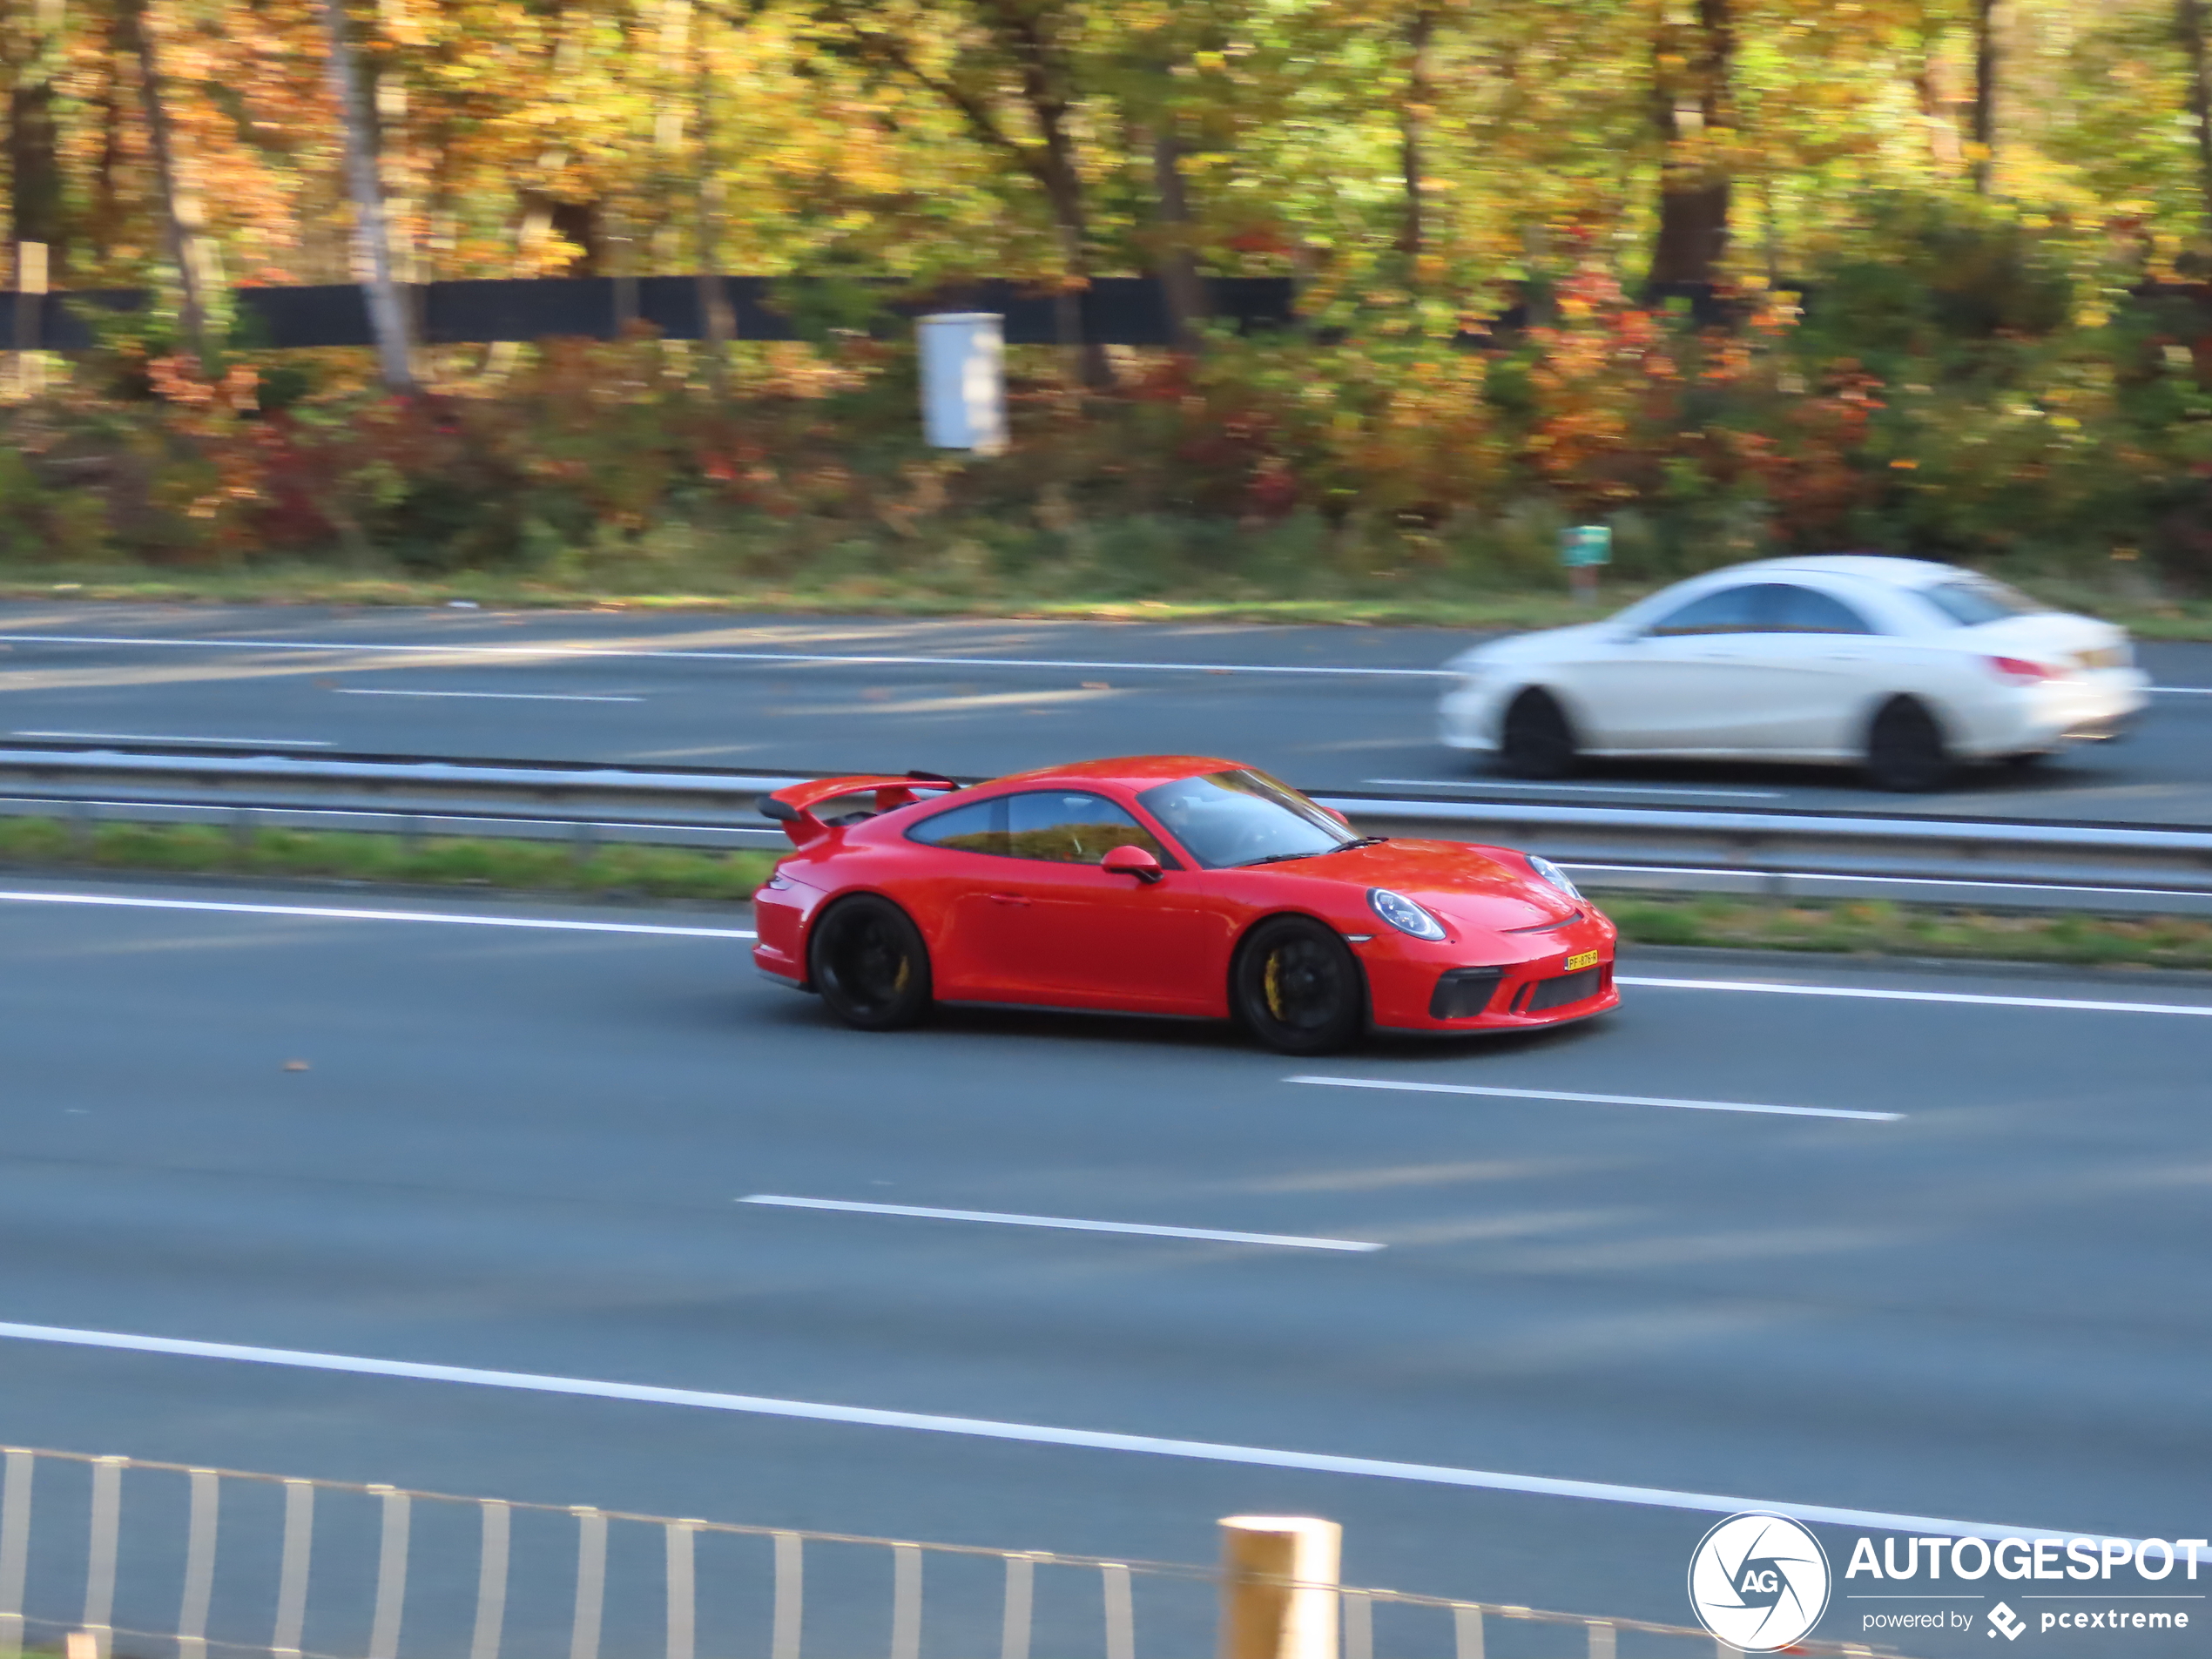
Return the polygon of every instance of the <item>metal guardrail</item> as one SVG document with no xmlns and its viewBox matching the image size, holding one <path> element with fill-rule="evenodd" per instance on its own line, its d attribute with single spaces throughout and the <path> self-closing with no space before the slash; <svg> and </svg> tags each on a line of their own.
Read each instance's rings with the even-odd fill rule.
<svg viewBox="0 0 2212 1659">
<path fill-rule="evenodd" d="M 1772 896 L 1909 898 L 1993 907 L 2212 913 L 2212 830 L 2010 820 L 1944 820 L 1902 814 L 1737 812 L 1329 794 L 1318 797 L 1373 833 L 1514 842 L 1543 852 L 1602 889 L 1750 892 Z M 17 743 L 0 751 L 0 812 L 90 819 L 218 821 L 242 828 L 261 825 L 727 846 L 781 846 L 785 838 L 758 815 L 759 795 L 803 779 L 798 775 L 556 763 L 48 746 Z"/>
<path fill-rule="evenodd" d="M 211 1651 L 292 1659 L 413 1659 L 413 1656 L 624 1655 L 764 1652 L 772 1659 L 826 1654 L 912 1659 L 930 1653 L 1116 1659 L 1211 1651 L 1224 1580 L 1210 1568 L 887 1539 L 446 1494 L 8 1447 L 0 1490 L 0 1659 L 86 1636 L 100 1659 L 125 1651 L 145 1659 L 173 1642 L 177 1659 L 207 1659 Z M 1581 1631 L 1589 1659 L 1696 1654 L 1730 1659 L 1737 1651 L 1692 1627 L 1329 1584 L 1339 1610 L 1342 1659 L 1406 1651 L 1482 1659 L 1499 1624 L 1534 1624 Z M 1791 1651 L 1826 1656 L 1888 1654 L 1864 1645 L 1808 1641 Z"/>
<path fill-rule="evenodd" d="M 1580 806 L 1532 802 L 1410 801 L 1333 796 L 1318 797 L 1371 832 L 1497 840 L 1541 851 L 1595 887 L 1660 892 L 1731 892 L 1774 897 L 1903 899 L 1984 907 L 2212 914 L 2212 832 L 2098 824 L 1946 819 L 1837 813 L 1750 813 Z"/>
</svg>

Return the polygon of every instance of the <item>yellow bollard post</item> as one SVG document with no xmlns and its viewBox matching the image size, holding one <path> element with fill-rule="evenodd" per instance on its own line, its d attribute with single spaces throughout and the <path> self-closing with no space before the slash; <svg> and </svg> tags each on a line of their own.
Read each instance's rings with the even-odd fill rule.
<svg viewBox="0 0 2212 1659">
<path fill-rule="evenodd" d="M 1232 1516 L 1220 1521 L 1223 1539 L 1221 1607 L 1217 1659 L 1339 1659 L 1338 1595 L 1342 1528 L 1338 1523 L 1313 1518 Z"/>
</svg>

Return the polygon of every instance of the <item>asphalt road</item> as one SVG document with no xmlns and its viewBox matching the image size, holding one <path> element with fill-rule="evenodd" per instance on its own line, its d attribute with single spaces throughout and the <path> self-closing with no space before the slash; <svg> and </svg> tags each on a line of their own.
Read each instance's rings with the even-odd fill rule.
<svg viewBox="0 0 2212 1659">
<path fill-rule="evenodd" d="M 1759 809 L 1796 806 L 2164 823 L 2212 824 L 2212 645 L 2147 644 L 2142 658 L 2166 691 L 2137 732 L 2118 744 L 2085 747 L 2032 777 L 1989 769 L 1936 796 L 1870 793 L 1844 774 L 1818 770 L 1648 764 L 1612 765 L 1561 789 L 1487 778 L 1432 738 L 1436 666 L 1473 638 L 1447 630 L 980 621 L 104 606 L 18 604 L 0 607 L 0 735 L 173 740 L 330 752 L 620 761 L 795 771 L 928 769 L 981 776 L 1104 753 L 1197 752 L 1249 759 L 1312 789 Z"/>
<path fill-rule="evenodd" d="M 1345 1522 L 1350 1581 L 1683 1623 L 1683 1571 L 1713 1515 L 1666 1498 L 1683 1492 L 2116 1536 L 2208 1536 L 2207 1055 L 2212 981 L 1644 953 L 1637 978 L 1841 988 L 1843 997 L 1644 983 L 1604 1022 L 1490 1046 L 1379 1043 L 1324 1063 L 1287 1064 L 1210 1027 L 968 1012 L 908 1035 L 858 1035 L 752 974 L 742 939 L 0 900 L 0 1321 L 671 1386 L 1649 1488 L 1635 1503 L 277 1366 L 0 1339 L 1 1440 L 26 1444 L 740 1521 L 1156 1560 L 1205 1561 L 1218 1515 L 1317 1513 Z M 1359 1253 L 743 1204 L 758 1193 L 1371 1242 Z M 1291 1083 L 1296 1075 L 1900 1115 L 1833 1117 Z M 285 907 L 392 904 L 388 897 L 15 880 L 12 890 Z M 408 900 L 411 910 L 683 928 L 745 926 L 742 912 L 569 909 Z M 559 1550 L 517 1589 L 518 1654 L 566 1640 Z M 2205 1613 L 2188 1638 L 2036 1636 L 2038 1653 L 2202 1653 Z M 1203 1645 L 1202 1612 L 1139 1609 L 1145 1659 Z M 1491 1655 L 1556 1654 L 1565 1635 L 1498 1624 Z M 1991 1652 L 1977 1631 L 1892 1642 L 1915 1653 Z M 1843 1582 L 1823 1635 L 1857 1639 L 1864 1602 Z M 173 1617 L 174 1577 L 150 1595 L 149 1620 Z M 40 1514 L 82 1540 L 65 1494 Z M 1822 1529 L 1840 1572 L 1855 1529 Z"/>
</svg>

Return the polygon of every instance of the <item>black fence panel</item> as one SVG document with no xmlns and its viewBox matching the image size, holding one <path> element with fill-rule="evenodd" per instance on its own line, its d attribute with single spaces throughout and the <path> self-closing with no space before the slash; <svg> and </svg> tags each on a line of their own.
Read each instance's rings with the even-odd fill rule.
<svg viewBox="0 0 2212 1659">
<path fill-rule="evenodd" d="M 887 283 L 833 283 L 824 279 L 736 276 L 719 278 L 733 311 L 735 339 L 780 342 L 806 337 L 798 318 L 873 311 L 878 332 L 892 332 L 888 320 L 948 309 L 1001 314 L 1009 345 L 1051 345 L 1058 339 L 1054 293 L 1036 284 L 994 278 L 943 287 L 922 298 Z M 624 285 L 609 277 L 441 281 L 406 289 L 421 339 L 429 344 L 490 343 L 570 337 L 610 340 L 618 335 Z M 346 284 L 235 289 L 243 341 L 266 347 L 366 347 L 374 344 L 361 287 Z M 1161 286 L 1156 277 L 1096 278 L 1078 295 L 1084 337 L 1103 345 L 1162 346 L 1173 343 Z M 39 306 L 36 341 L 44 350 L 84 350 L 95 344 L 86 312 L 132 313 L 147 303 L 142 291 L 110 290 L 14 297 Z M 1213 315 L 1246 332 L 1295 323 L 1295 288 L 1291 278 L 1206 278 Z M 666 339 L 704 339 L 698 278 L 658 275 L 629 283 L 637 320 Z M 871 287 L 887 294 L 879 307 L 864 303 Z"/>
<path fill-rule="evenodd" d="M 62 351 L 82 351 L 95 344 L 91 328 L 79 312 L 85 311 L 125 314 L 141 308 L 147 296 L 137 290 L 99 290 L 49 293 L 37 297 L 17 294 L 12 296 L 14 307 L 20 307 L 30 302 L 39 307 L 36 325 L 26 334 L 19 333 L 6 342 L 12 346 L 15 339 L 31 338 L 41 348 Z"/>
<path fill-rule="evenodd" d="M 431 344 L 519 342 L 560 337 L 615 339 L 626 285 L 637 320 L 669 340 L 703 339 L 699 279 L 689 275 L 644 277 L 624 285 L 610 277 L 440 281 L 405 289 L 421 340 Z M 925 295 L 882 280 L 729 276 L 720 278 L 740 341 L 787 341 L 808 337 L 802 320 L 846 316 L 887 337 L 903 332 L 905 320 L 938 311 L 982 311 L 1001 314 L 1008 344 L 1036 347 L 1057 342 L 1057 312 L 1052 290 L 1036 283 L 995 278 L 946 285 Z M 356 284 L 239 288 L 233 292 L 245 343 L 270 348 L 373 346 L 363 290 Z M 1159 347 L 1173 343 L 1162 287 L 1154 277 L 1095 277 L 1077 295 L 1084 339 L 1101 344 Z M 84 291 L 32 296 L 0 293 L 0 351 L 27 337 L 15 327 L 24 307 L 36 307 L 36 327 L 27 335 L 42 350 L 81 351 L 95 344 L 87 316 L 139 311 L 149 296 L 136 290 Z M 1204 278 L 1211 315 L 1248 334 L 1298 324 L 1296 284 L 1287 277 Z M 2144 283 L 2129 293 L 2137 312 L 2158 331 L 2195 337 L 2212 334 L 2212 283 Z M 1701 327 L 1737 327 L 1750 309 L 1744 297 L 1700 284 L 1664 284 L 1645 289 L 1642 303 L 1683 312 Z M 1538 316 L 1524 300 L 1509 306 L 1459 343 L 1474 347 L 1514 334 Z M 1808 313 L 1817 309 L 1820 293 L 1810 284 L 1787 284 Z"/>
</svg>

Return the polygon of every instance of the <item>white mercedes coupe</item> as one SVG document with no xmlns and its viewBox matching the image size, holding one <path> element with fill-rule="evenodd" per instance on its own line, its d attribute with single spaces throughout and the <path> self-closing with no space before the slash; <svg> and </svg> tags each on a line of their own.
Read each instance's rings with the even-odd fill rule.
<svg viewBox="0 0 2212 1659">
<path fill-rule="evenodd" d="M 2113 738 L 2148 703 L 2149 688 L 2124 630 L 2094 618 L 2051 610 L 2001 583 L 1942 563 L 1869 555 L 1840 555 L 1765 560 L 1710 573 L 1672 586 L 1602 622 L 1509 637 L 1471 648 L 1446 664 L 1456 677 L 1439 705 L 1441 741 L 1457 750 L 1490 754 L 1500 771 L 1530 779 L 1565 777 L 1582 756 L 1781 760 L 1858 765 L 1881 788 L 1914 792 L 1940 787 L 1965 761 L 1999 760 L 2024 765 L 2079 741 Z"/>
</svg>

